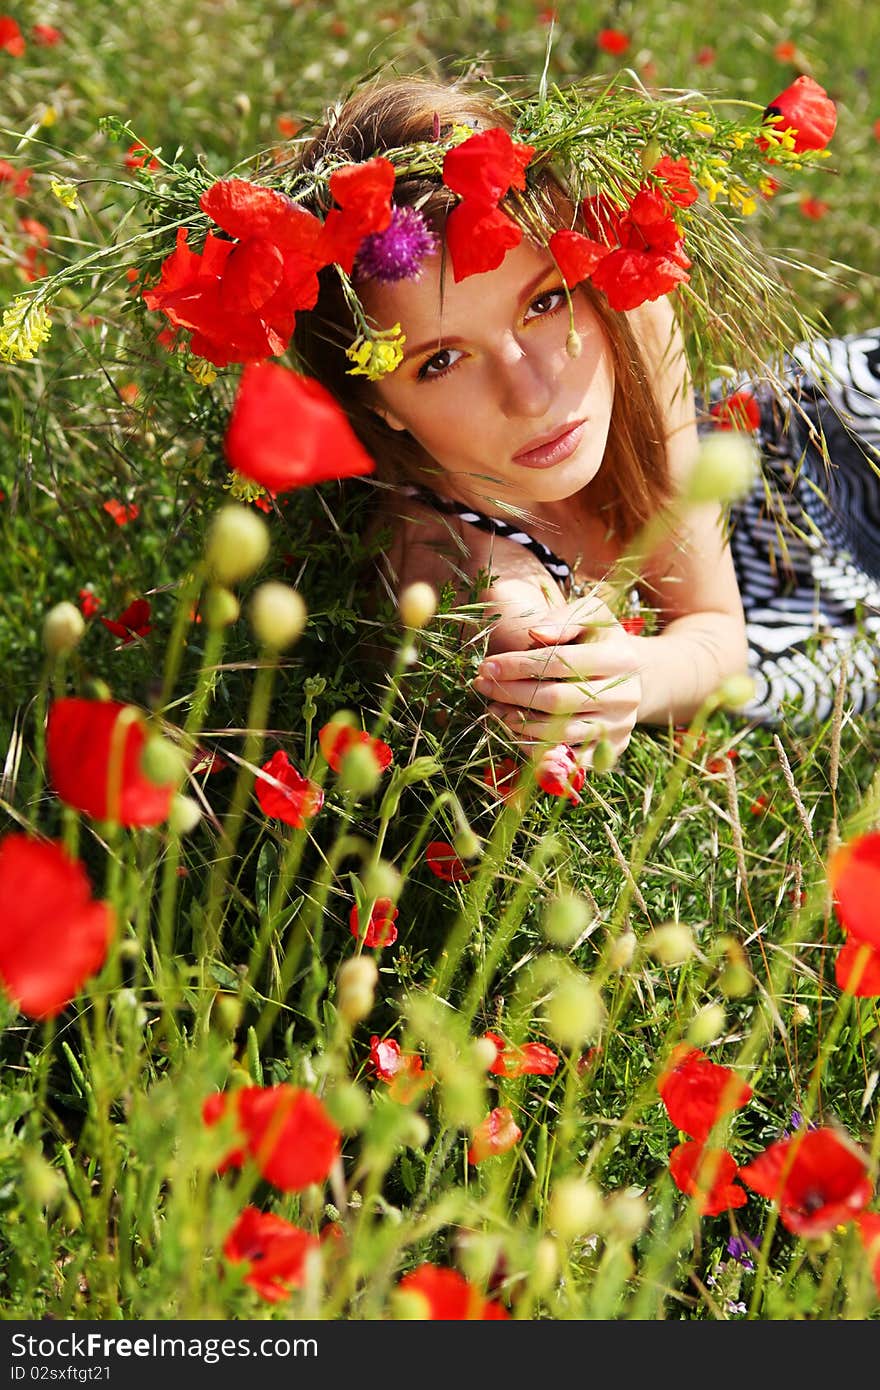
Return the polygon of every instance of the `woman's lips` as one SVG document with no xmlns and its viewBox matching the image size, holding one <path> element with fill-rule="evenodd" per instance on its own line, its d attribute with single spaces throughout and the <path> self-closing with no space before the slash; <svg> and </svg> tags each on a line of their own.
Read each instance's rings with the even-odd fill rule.
<svg viewBox="0 0 880 1390">
<path fill-rule="evenodd" d="M 513 463 L 532 468 L 542 468 L 551 466 L 570 456 L 579 445 L 587 421 L 582 421 L 570 426 L 553 439 L 535 448 L 513 455 Z"/>
</svg>

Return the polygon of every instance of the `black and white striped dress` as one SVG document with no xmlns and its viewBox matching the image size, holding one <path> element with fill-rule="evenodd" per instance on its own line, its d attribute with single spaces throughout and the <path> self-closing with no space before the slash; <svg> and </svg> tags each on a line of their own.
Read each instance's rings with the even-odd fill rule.
<svg viewBox="0 0 880 1390">
<path fill-rule="evenodd" d="M 730 509 L 730 545 L 746 617 L 750 670 L 757 692 L 741 715 L 756 724 L 808 725 L 825 719 L 832 709 L 841 667 L 846 669 L 845 709 L 861 715 L 880 703 L 880 328 L 846 338 L 813 340 L 794 349 L 772 385 L 741 380 L 712 388 L 709 405 L 736 391 L 749 390 L 759 406 L 761 419 L 757 435 L 764 466 L 750 494 Z M 409 487 L 406 492 L 475 526 L 529 547 L 568 595 L 573 588 L 570 565 L 517 526 L 440 497 L 425 488 Z M 638 591 L 631 591 L 629 614 L 638 613 Z M 708 412 L 700 432 L 718 427 Z"/>
</svg>

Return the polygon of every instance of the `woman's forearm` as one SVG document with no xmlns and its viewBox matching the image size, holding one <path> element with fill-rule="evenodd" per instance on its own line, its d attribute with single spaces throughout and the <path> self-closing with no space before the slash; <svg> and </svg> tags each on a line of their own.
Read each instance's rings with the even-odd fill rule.
<svg viewBox="0 0 880 1390">
<path fill-rule="evenodd" d="M 709 695 L 731 675 L 745 673 L 748 668 L 748 646 L 742 621 L 727 613 L 707 611 L 687 615 L 672 621 L 657 635 L 633 638 L 639 648 L 639 668 L 642 684 L 642 697 L 639 707 L 638 722 L 647 724 L 688 723 Z"/>
</svg>

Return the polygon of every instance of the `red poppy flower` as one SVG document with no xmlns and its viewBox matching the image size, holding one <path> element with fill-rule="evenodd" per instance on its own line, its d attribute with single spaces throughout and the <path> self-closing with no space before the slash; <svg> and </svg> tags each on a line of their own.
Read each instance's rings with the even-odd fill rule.
<svg viewBox="0 0 880 1390">
<path fill-rule="evenodd" d="M 101 969 L 114 927 L 114 912 L 107 903 L 93 900 L 87 873 L 80 862 L 70 857 L 60 842 L 42 841 L 24 834 L 12 833 L 0 840 L 0 900 L 4 904 L 0 920 L 0 983 L 11 1000 L 28 1016 L 39 1019 L 54 1017 L 70 1003 L 87 979 Z"/>
<path fill-rule="evenodd" d="M 506 1107 L 500 1107 L 493 1110 L 473 1131 L 472 1142 L 468 1150 L 468 1163 L 475 1165 L 492 1156 L 507 1152 L 522 1138 L 522 1132 L 515 1122 L 511 1111 Z"/>
<path fill-rule="evenodd" d="M 30 189 L 30 180 L 33 173 L 32 168 L 17 169 L 7 161 L 0 159 L 0 185 L 6 184 L 11 185 L 11 190 L 14 197 L 19 198 L 27 195 Z"/>
<path fill-rule="evenodd" d="M 866 1206 L 872 1195 L 872 1185 L 867 1173 L 868 1159 L 849 1139 L 830 1128 L 796 1131 L 791 1137 L 773 1144 L 753 1162 L 739 1170 L 739 1176 L 752 1190 L 779 1204 L 781 1223 L 793 1234 L 806 1237 L 820 1236 L 853 1219 Z"/>
<path fill-rule="evenodd" d="M 868 1257 L 872 1276 L 880 1298 L 880 1214 L 874 1213 L 862 1212 L 856 1219 L 863 1246 Z"/>
<path fill-rule="evenodd" d="M 84 587 L 79 590 L 78 596 L 80 609 L 84 618 L 88 620 L 93 617 L 101 606 L 101 601 L 91 588 Z"/>
<path fill-rule="evenodd" d="M 324 798 L 323 791 L 319 785 L 301 775 L 291 763 L 285 751 L 278 749 L 262 767 L 255 780 L 254 788 L 257 799 L 265 815 L 297 828 L 303 828 L 305 821 L 316 815 L 322 809 Z M 275 787 L 263 774 L 267 774 L 283 785 Z"/>
<path fill-rule="evenodd" d="M 52 25 L 37 23 L 31 26 L 31 37 L 36 44 L 42 46 L 55 46 L 62 41 L 64 36 L 62 31 Z"/>
<path fill-rule="evenodd" d="M 796 56 L 797 50 L 795 43 L 791 41 L 781 41 L 775 45 L 773 52 L 776 59 L 781 62 L 793 62 Z"/>
<path fill-rule="evenodd" d="M 239 1142 L 226 1153 L 218 1165 L 218 1171 L 240 1166 L 249 1158 L 254 1159 L 262 1176 L 282 1191 L 297 1192 L 314 1183 L 324 1182 L 341 1150 L 341 1133 L 332 1122 L 320 1100 L 306 1090 L 284 1083 L 270 1087 L 246 1087 L 230 1092 L 209 1096 L 203 1104 L 202 1115 L 205 1124 L 211 1126 L 223 1119 L 231 1108 Z"/>
<path fill-rule="evenodd" d="M 651 167 L 651 174 L 656 178 L 661 180 L 664 186 L 661 191 L 668 201 L 680 207 L 688 207 L 696 201 L 699 195 L 697 187 L 693 184 L 689 161 L 685 156 L 676 160 L 665 154 Z"/>
<path fill-rule="evenodd" d="M 811 220 L 822 220 L 831 209 L 831 204 L 813 196 L 805 196 L 800 199 L 799 206 L 801 214 Z"/>
<path fill-rule="evenodd" d="M 54 701 L 50 709 L 47 726 L 47 757 L 50 783 L 65 803 L 97 820 L 113 821 L 129 827 L 158 824 L 167 818 L 175 788 L 173 784 L 157 785 L 142 775 L 140 764 L 146 740 L 146 721 L 141 711 L 130 705 L 73 697 Z"/>
<path fill-rule="evenodd" d="M 722 1117 L 747 1105 L 753 1090 L 729 1068 L 711 1062 L 704 1053 L 683 1043 L 674 1049 L 665 1069 L 658 1080 L 658 1091 L 672 1123 L 697 1141 L 705 1141 L 714 1125 Z"/>
<path fill-rule="evenodd" d="M 568 744 L 559 744 L 543 754 L 537 766 L 536 779 L 540 788 L 551 795 L 567 797 L 572 804 L 578 804 L 581 799 L 579 793 L 584 784 L 586 776 L 585 768 L 579 765 L 573 749 Z"/>
<path fill-rule="evenodd" d="M 370 1054 L 370 1065 L 375 1074 L 389 1085 L 391 1097 L 403 1104 L 408 1104 L 415 1100 L 433 1084 L 433 1076 L 425 1071 L 422 1056 L 414 1053 L 402 1053 L 399 1044 L 393 1039 L 380 1039 L 375 1035 L 371 1037 Z"/>
<path fill-rule="evenodd" d="M 597 47 L 602 51 L 612 55 L 619 55 L 627 51 L 630 45 L 630 38 L 625 32 L 614 28 L 602 28 L 597 35 Z"/>
<path fill-rule="evenodd" d="M 357 476 L 374 471 L 374 462 L 359 443 L 343 411 L 324 387 L 273 362 L 247 366 L 241 377 L 224 442 L 225 453 L 232 469 L 278 493 L 328 480 Z M 296 421 L 296 430 L 291 433 L 291 421 Z"/>
<path fill-rule="evenodd" d="M 496 205 L 511 188 L 525 189 L 525 170 L 534 152 L 534 147 L 514 142 L 506 131 L 499 128 L 476 133 L 445 154 L 442 179 L 447 188 L 461 196 L 462 201 L 447 217 L 445 236 L 456 283 L 475 273 L 482 273 L 499 267 L 508 251 L 518 245 L 522 238 L 522 229 Z"/>
<path fill-rule="evenodd" d="M 426 863 L 433 874 L 444 882 L 468 881 L 471 876 L 470 870 L 458 855 L 452 845 L 443 841 L 432 841 L 426 846 L 425 857 Z"/>
<path fill-rule="evenodd" d="M 725 760 L 732 762 L 738 759 L 739 755 L 738 749 L 728 749 L 721 757 L 714 757 L 707 762 L 706 767 L 707 772 L 714 774 L 718 774 L 723 773 L 724 769 Z M 702 745 L 702 735 L 700 742 Z"/>
<path fill-rule="evenodd" d="M 224 770 L 228 765 L 227 761 L 215 752 L 203 749 L 197 749 L 190 766 L 190 771 L 193 775 L 202 774 L 206 776 L 212 776 Z"/>
<path fill-rule="evenodd" d="M 125 504 L 116 499 L 109 499 L 102 504 L 103 509 L 113 519 L 117 526 L 122 527 L 138 517 L 140 510 L 138 504 Z"/>
<path fill-rule="evenodd" d="M 216 182 L 200 198 L 200 208 L 236 241 L 222 240 L 209 231 L 201 253 L 192 252 L 187 244 L 188 228 L 178 229 L 176 250 L 163 263 L 159 283 L 142 294 L 148 308 L 163 312 L 173 325 L 191 330 L 191 351 L 221 367 L 233 362 L 258 362 L 287 350 L 297 311 L 314 307 L 318 290 L 317 272 L 325 262 L 319 244 L 324 229 L 320 220 L 274 190 L 232 178 Z"/>
<path fill-rule="evenodd" d="M 511 756 L 505 756 L 496 764 L 488 763 L 484 769 L 482 775 L 483 784 L 505 800 L 515 793 L 518 782 L 518 767 L 516 762 Z"/>
<path fill-rule="evenodd" d="M 830 858 L 827 867 L 827 875 L 837 917 L 847 935 L 870 944 L 875 950 L 880 950 L 880 916 L 877 912 L 877 903 L 880 896 L 880 832 L 873 831 L 856 838 L 839 847 Z"/>
<path fill-rule="evenodd" d="M 732 1155 L 725 1150 L 707 1148 L 698 1140 L 677 1145 L 670 1155 L 669 1170 L 674 1182 L 679 1189 L 694 1198 L 698 1210 L 702 1216 L 713 1216 L 727 1210 L 741 1207 L 748 1201 L 748 1195 L 744 1189 L 733 1181 L 737 1173 L 737 1165 Z"/>
<path fill-rule="evenodd" d="M 16 58 L 23 55 L 25 51 L 25 41 L 18 23 L 9 16 L 0 16 L 0 50 L 5 51 Z"/>
<path fill-rule="evenodd" d="M 350 933 L 368 948 L 380 948 L 394 944 L 398 934 L 395 922 L 399 914 L 391 899 L 384 897 L 376 900 L 371 912 L 368 924 L 362 937 L 357 905 L 353 905 L 349 914 Z"/>
<path fill-rule="evenodd" d="M 129 146 L 123 162 L 126 167 L 134 169 L 146 166 L 150 170 L 157 170 L 161 168 L 160 160 L 153 156 L 148 148 L 139 142 L 135 142 Z"/>
<path fill-rule="evenodd" d="M 488 204 L 463 200 L 448 215 L 445 227 L 445 238 L 453 269 L 454 281 L 459 282 L 472 275 L 493 270 L 500 266 L 508 251 L 518 246 L 522 238 L 522 229 L 499 208 Z"/>
<path fill-rule="evenodd" d="M 835 963 L 835 978 L 839 988 L 852 994 L 856 997 L 873 998 L 880 997 L 880 952 L 868 943 L 853 939 L 845 944 L 838 953 Z"/>
<path fill-rule="evenodd" d="M 665 199 L 656 191 L 643 186 L 622 215 L 607 207 L 596 208 L 589 209 L 594 218 L 604 223 L 604 230 L 617 237 L 621 245 L 598 263 L 591 282 L 604 292 L 612 308 L 619 311 L 632 309 L 649 300 L 654 300 L 671 291 L 677 283 L 688 282 L 687 268 L 691 263 L 684 251 L 683 241 Z"/>
<path fill-rule="evenodd" d="M 620 626 L 626 631 L 633 635 L 640 635 L 644 629 L 645 625 L 645 617 L 639 614 L 620 619 Z"/>
<path fill-rule="evenodd" d="M 266 1301 L 276 1303 L 285 1299 L 291 1289 L 301 1287 L 304 1281 L 305 1263 L 309 1252 L 319 1248 L 319 1239 L 275 1214 L 261 1212 L 253 1206 L 247 1206 L 240 1214 L 223 1245 L 223 1254 L 233 1263 L 247 1262 L 249 1269 L 243 1280 Z"/>
<path fill-rule="evenodd" d="M 448 151 L 444 157 L 443 180 L 445 186 L 465 199 L 478 203 L 497 204 L 512 187 L 519 190 L 525 189 L 525 171 L 535 151 L 535 147 L 514 142 L 507 131 L 496 127 L 473 135 Z"/>
<path fill-rule="evenodd" d="M 707 45 L 700 48 L 695 55 L 695 61 L 698 66 L 711 66 L 715 61 L 717 56 L 716 49 Z"/>
<path fill-rule="evenodd" d="M 385 771 L 394 759 L 391 748 L 381 740 L 372 737 L 365 731 L 354 728 L 341 722 L 331 720 L 319 730 L 318 739 L 324 757 L 331 769 L 336 773 L 340 772 L 344 759 L 350 748 L 357 744 L 365 745 L 370 749 L 380 770 Z"/>
<path fill-rule="evenodd" d="M 802 75 L 770 102 L 763 112 L 764 122 L 775 116 L 781 118 L 773 122 L 775 132 L 794 131 L 794 152 L 825 148 L 832 137 L 836 126 L 837 116 L 835 105 L 826 92 L 812 77 Z M 768 142 L 762 140 L 757 143 L 763 149 L 768 148 Z"/>
<path fill-rule="evenodd" d="M 123 639 L 123 645 L 127 645 L 139 637 L 144 637 L 152 630 L 149 621 L 151 610 L 149 600 L 139 598 L 129 605 L 115 620 L 102 617 L 100 620 L 105 627 L 115 635 Z"/>
<path fill-rule="evenodd" d="M 736 391 L 726 398 L 713 404 L 710 408 L 710 413 L 715 419 L 717 429 L 729 430 L 734 429 L 748 431 L 754 431 L 760 428 L 761 421 L 760 408 L 753 394 L 748 391 Z"/>
<path fill-rule="evenodd" d="M 772 809 L 768 804 L 768 799 L 766 794 L 761 793 L 751 804 L 749 809 L 751 814 L 756 817 L 766 814 L 768 810 Z"/>
<path fill-rule="evenodd" d="M 19 219 L 19 226 L 24 233 L 39 246 L 44 249 L 48 246 L 49 238 L 49 231 L 45 224 L 35 218 L 26 217 Z"/>
<path fill-rule="evenodd" d="M 482 1035 L 494 1044 L 497 1056 L 488 1070 L 492 1074 L 507 1077 L 515 1077 L 526 1074 L 537 1075 L 552 1075 L 558 1067 L 559 1057 L 551 1049 L 540 1043 L 527 1043 L 517 1048 L 510 1048 L 502 1037 L 492 1032 Z"/>
<path fill-rule="evenodd" d="M 425 1306 L 425 1320 L 504 1320 L 510 1316 L 502 1304 L 487 1299 L 457 1271 L 442 1268 L 429 1264 L 423 1264 L 400 1281 L 398 1288 L 401 1293 L 420 1296 Z"/>
<path fill-rule="evenodd" d="M 585 279 L 590 277 L 599 263 L 609 252 L 608 247 L 574 231 L 564 229 L 556 232 L 550 237 L 549 248 L 559 268 L 566 286 L 570 289 Z"/>
<path fill-rule="evenodd" d="M 331 194 L 339 206 L 327 214 L 319 249 L 324 263 L 337 262 L 347 274 L 351 274 L 355 258 L 364 237 L 385 230 L 391 221 L 392 211 L 391 199 L 395 181 L 395 167 L 386 159 L 378 156 L 364 162 L 343 166 L 330 175 L 329 186 Z"/>
</svg>

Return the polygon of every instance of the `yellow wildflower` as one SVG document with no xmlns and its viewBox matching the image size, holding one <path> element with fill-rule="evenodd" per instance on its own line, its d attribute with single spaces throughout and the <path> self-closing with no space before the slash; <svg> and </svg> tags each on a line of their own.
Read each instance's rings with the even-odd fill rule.
<svg viewBox="0 0 880 1390">
<path fill-rule="evenodd" d="M 241 503 L 252 503 L 264 498 L 268 500 L 271 495 L 263 486 L 239 473 L 232 471 L 223 485 L 224 489 L 229 491 L 232 498 Z"/>
<path fill-rule="evenodd" d="M 50 189 L 52 193 L 65 206 L 71 210 L 75 210 L 78 205 L 78 195 L 76 186 L 71 183 L 63 183 L 53 177 L 50 181 Z"/>
<path fill-rule="evenodd" d="M 58 115 L 56 108 L 51 105 L 47 105 L 44 110 L 40 118 L 40 126 L 44 128 L 49 128 L 53 126 L 57 123 Z"/>
<path fill-rule="evenodd" d="M 709 201 L 713 203 L 715 202 L 719 193 L 724 194 L 726 190 L 724 183 L 714 178 L 707 170 L 700 175 L 698 180 L 708 191 Z"/>
<path fill-rule="evenodd" d="M 692 120 L 690 123 L 692 128 L 696 133 L 705 135 L 709 137 L 714 136 L 716 132 L 714 126 L 704 121 L 698 120 Z"/>
<path fill-rule="evenodd" d="M 730 140 L 733 147 L 741 151 L 745 147 L 747 140 L 746 134 L 738 131 L 733 131 L 730 136 Z"/>
<path fill-rule="evenodd" d="M 369 337 L 359 337 L 346 351 L 346 357 L 355 364 L 346 374 L 366 376 L 370 381 L 376 381 L 396 370 L 403 358 L 403 345 L 406 340 L 402 332 L 399 321 L 393 328 Z"/>
<path fill-rule="evenodd" d="M 51 325 L 47 309 L 41 304 L 35 303 L 26 296 L 20 296 L 11 302 L 4 312 L 0 330 L 0 360 L 11 363 L 31 360 L 36 354 L 40 346 L 50 338 Z"/>
<path fill-rule="evenodd" d="M 213 383 L 217 377 L 217 372 L 211 364 L 202 359 L 196 359 L 190 361 L 187 365 L 187 369 L 198 385 L 207 386 Z"/>
</svg>

